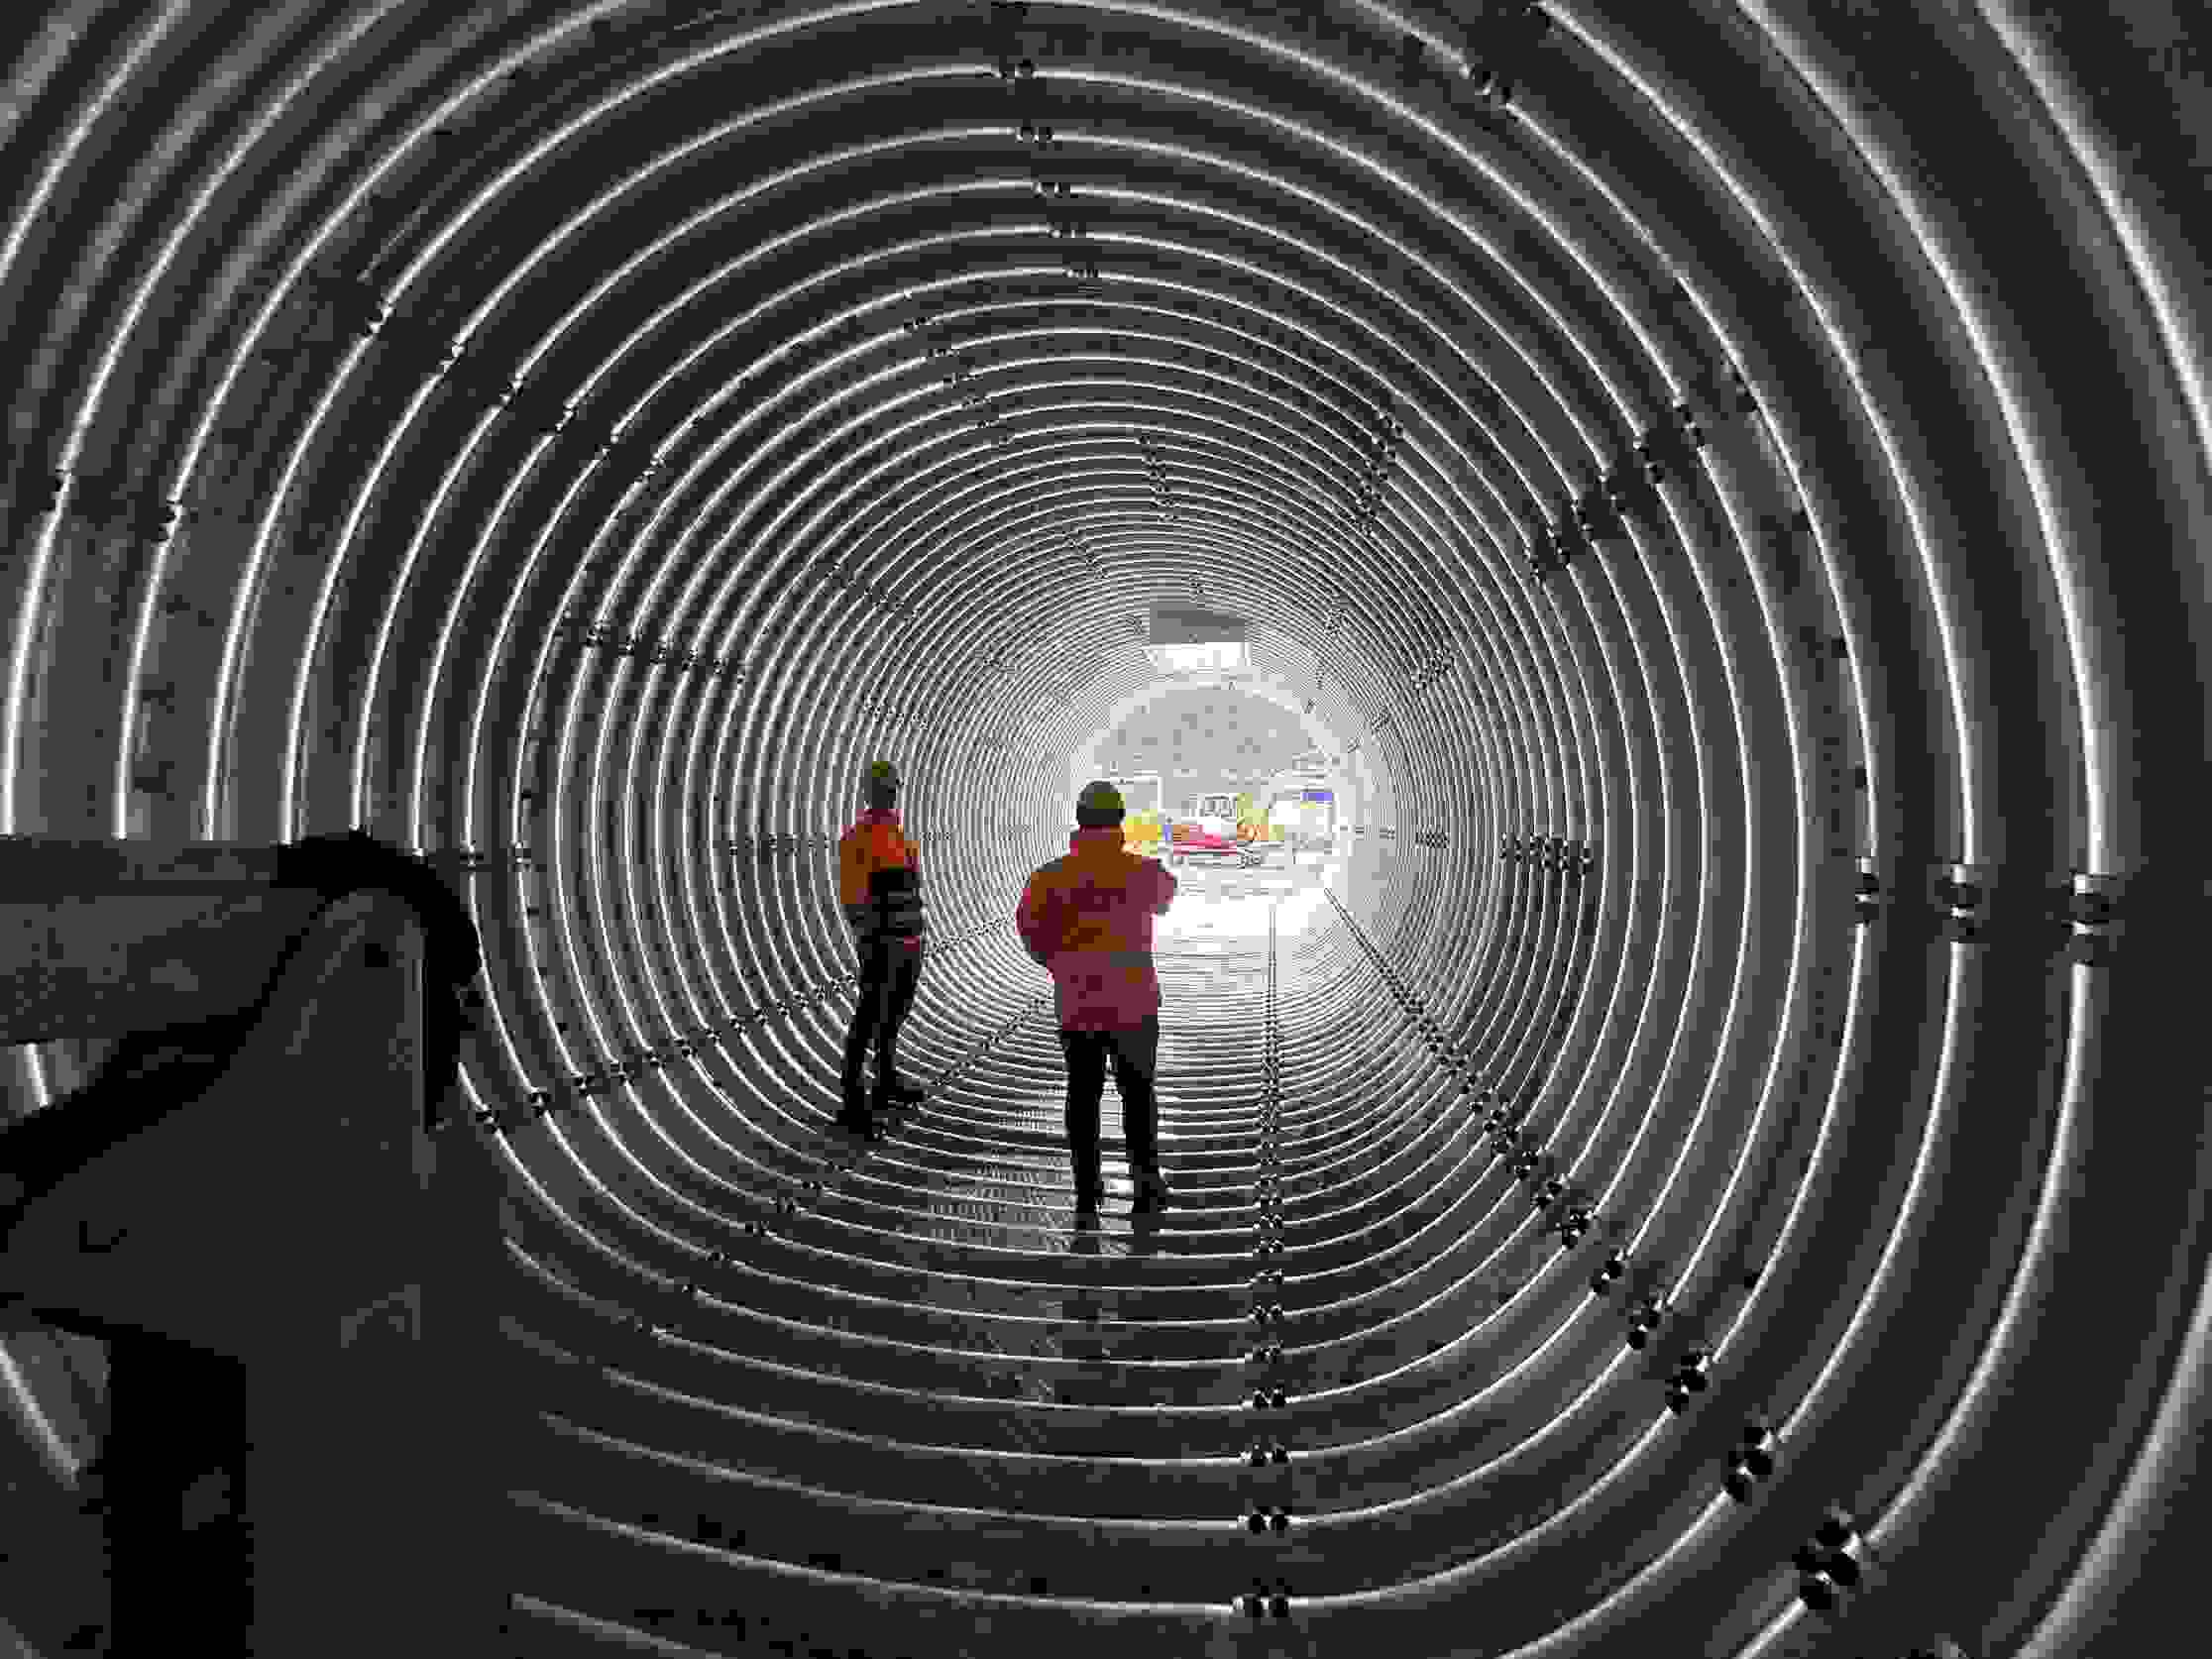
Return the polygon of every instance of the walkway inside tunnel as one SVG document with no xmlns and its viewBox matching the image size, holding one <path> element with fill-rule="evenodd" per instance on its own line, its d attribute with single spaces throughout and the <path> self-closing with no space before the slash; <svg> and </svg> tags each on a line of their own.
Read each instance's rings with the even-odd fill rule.
<svg viewBox="0 0 2212 1659">
<path fill-rule="evenodd" d="M 2212 1316 L 2203 779 L 2212 747 L 2212 167 L 2204 26 L 2185 5 L 1347 0 L 1246 7 L 1119 0 L 54 0 L 0 31 L 0 311 L 11 426 L 0 468 L 0 929 L 12 1001 L 0 1038 L 0 1653 L 958 1655 L 2120 1659 L 2200 1626 L 2187 1540 L 2212 1534 L 2200 1464 Z M 1032 872 L 1069 850 L 1077 791 L 1111 775 L 1165 813 L 1243 793 L 1299 828 L 1262 852 L 1160 842 L 1178 889 L 1154 931 L 1161 1211 L 1140 1204 L 1116 1082 L 1104 1091 L 1102 1211 L 1078 1211 L 1054 989 L 1015 923 Z M 840 905 L 839 847 L 872 760 L 896 762 L 928 940 L 899 1066 L 920 1092 L 861 1136 L 840 1125 L 839 1062 L 865 982 Z"/>
</svg>

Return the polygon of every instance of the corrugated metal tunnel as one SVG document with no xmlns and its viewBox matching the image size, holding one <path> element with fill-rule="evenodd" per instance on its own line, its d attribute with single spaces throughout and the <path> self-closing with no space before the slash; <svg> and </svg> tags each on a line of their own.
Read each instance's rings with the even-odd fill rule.
<svg viewBox="0 0 2212 1659">
<path fill-rule="evenodd" d="M 940 1655 L 2104 1655 L 2167 1650 L 2183 1602 L 2208 1332 L 2201 830 L 2212 676 L 2212 399 L 2205 365 L 2208 98 L 2166 7 L 1935 6 L 1381 4 L 83 4 L 26 11 L 1 137 L 0 312 L 11 376 L 0 833 L 265 849 L 358 827 L 437 868 L 478 930 L 484 968 L 456 1083 L 468 1134 L 506 1180 L 501 1399 L 517 1462 L 481 1560 L 506 1652 Z M 1114 1104 L 1102 1224 L 1075 1221 L 1051 991 L 1012 927 L 1026 877 L 1060 851 L 1098 745 L 1151 697 L 1198 682 L 1275 701 L 1324 748 L 1342 830 L 1285 869 L 1189 875 L 1159 940 L 1163 1217 L 1133 1217 Z M 11 1512 L 0 1616 L 41 1656 L 116 1638 L 81 1492 L 119 1409 L 103 1343 L 15 1314 L 0 1339 Z M 836 843 L 875 756 L 900 763 L 932 940 L 901 1056 L 928 1096 L 870 1145 L 831 1130 L 856 972 L 836 902 Z M 77 1037 L 11 1047 L 0 1079 L 12 1123 L 57 1108 L 115 1050 Z M 1230 668 L 1177 669 L 1174 629 L 1243 645 Z M 273 1236 L 271 1263 L 311 1275 L 318 1241 Z M 272 1166 L 255 1184 L 343 1183 L 344 1170 Z"/>
</svg>

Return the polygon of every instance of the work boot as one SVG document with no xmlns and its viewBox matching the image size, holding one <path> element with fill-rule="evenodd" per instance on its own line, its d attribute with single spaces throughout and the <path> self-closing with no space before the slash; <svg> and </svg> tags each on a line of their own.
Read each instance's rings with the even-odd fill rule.
<svg viewBox="0 0 2212 1659">
<path fill-rule="evenodd" d="M 844 1086 L 842 1107 L 834 1121 L 837 1128 L 871 1139 L 879 1138 L 880 1133 L 874 1122 L 867 1097 L 860 1085 L 847 1081 Z"/>
<path fill-rule="evenodd" d="M 1132 1211 L 1137 1214 L 1159 1214 L 1168 1207 L 1170 1196 L 1162 1175 L 1159 1170 L 1140 1170 L 1136 1176 L 1136 1198 Z"/>
</svg>

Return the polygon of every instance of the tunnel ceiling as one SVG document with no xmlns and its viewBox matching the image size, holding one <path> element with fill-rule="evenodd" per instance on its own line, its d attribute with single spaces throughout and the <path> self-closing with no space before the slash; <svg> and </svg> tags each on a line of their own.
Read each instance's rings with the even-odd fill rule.
<svg viewBox="0 0 2212 1659">
<path fill-rule="evenodd" d="M 19 835 L 276 842 L 357 826 L 436 862 L 466 894 L 486 944 L 486 1022 L 461 1070 L 473 1106 L 507 1113 L 572 1079 L 743 1046 L 750 1087 L 816 1089 L 836 1063 L 821 1003 L 852 983 L 830 872 L 868 758 L 897 759 L 929 888 L 935 975 L 908 1042 L 949 1056 L 1050 1017 L 1009 916 L 1029 870 L 1065 847 L 1068 758 L 1157 674 L 1144 649 L 1159 605 L 1244 618 L 1253 656 L 1338 737 L 1356 775 L 1351 843 L 1281 980 L 1283 1034 L 1325 1032 L 1404 1123 L 1459 1122 L 1463 1158 L 1492 1112 L 1531 1124 L 1640 1281 L 1736 1360 L 1737 1385 L 1694 1447 L 1614 1367 L 1520 1447 L 1558 1486 L 1467 1522 L 1489 1583 L 1530 1586 L 1482 1652 L 1633 1651 L 1637 1616 L 1665 1602 L 1727 1654 L 1809 1639 L 1779 1565 L 1827 1500 L 1877 1518 L 1896 1584 L 1849 1650 L 1886 1653 L 1945 1622 L 2007 1652 L 2057 1653 L 2108 1594 L 2195 1405 L 2169 1384 L 2202 1363 L 2203 1065 L 2190 1025 L 2207 734 L 2205 278 L 2187 234 L 2207 221 L 2203 89 L 2165 10 L 1980 6 L 1555 5 L 546 4 L 50 7 L 11 64 L 0 311 L 12 376 L 0 830 Z M 1790 1516 L 1751 1520 L 1717 1493 L 1727 1437 L 1759 1408 L 1801 1461 Z M 1176 980 L 1165 1018 L 1235 1053 L 1263 1003 Z M 1619 1346 L 1575 1258 L 1513 1280 Z M 85 1056 L 57 1044 L 15 1052 L 18 1111 L 72 1087 Z M 1342 1591 L 1340 1641 L 1414 1579 L 1404 1562 Z M 1407 1602 L 1446 1628 L 1458 1558 Z M 1464 1388 L 1523 1387 L 1477 1350 Z"/>
</svg>

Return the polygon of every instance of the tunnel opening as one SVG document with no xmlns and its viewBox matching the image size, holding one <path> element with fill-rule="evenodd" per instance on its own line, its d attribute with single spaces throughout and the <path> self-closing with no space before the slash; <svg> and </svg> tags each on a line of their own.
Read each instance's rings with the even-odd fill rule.
<svg viewBox="0 0 2212 1659">
<path fill-rule="evenodd" d="M 25 1653 L 132 1650 L 166 1554 L 201 1562 L 209 1595 L 164 1637 L 476 1653 L 1184 1651 L 2057 1655 L 2179 1629 L 2208 1329 L 2200 821 L 2212 663 L 2202 95 L 2189 20 L 2161 3 L 2028 19 L 2018 9 L 1358 5 L 648 4 L 32 11 L 11 52 L 0 314 L 9 354 L 0 905 L 12 1001 L 0 1063 L 0 1480 L 30 1547 L 0 1552 L 0 1621 Z M 1119 882 L 1157 896 L 1158 1049 L 1069 1035 L 1031 884 L 1082 844 L 1075 802 L 1095 779 L 1121 791 Z M 901 787 L 870 834 L 925 952 L 906 992 L 859 946 L 842 863 L 878 760 Z M 911 1096 L 841 1129 L 840 1071 L 871 999 L 911 995 L 892 1027 Z M 1067 1099 L 1077 1066 L 1101 1084 L 1095 1169 Z M 228 1594 L 260 1522 L 262 1606 Z M 328 1391 L 351 1437 L 274 1402 Z"/>
</svg>

